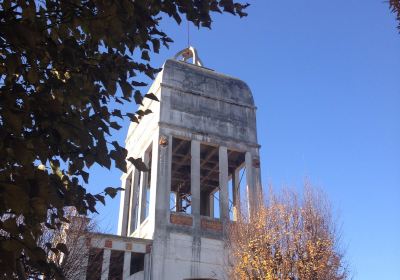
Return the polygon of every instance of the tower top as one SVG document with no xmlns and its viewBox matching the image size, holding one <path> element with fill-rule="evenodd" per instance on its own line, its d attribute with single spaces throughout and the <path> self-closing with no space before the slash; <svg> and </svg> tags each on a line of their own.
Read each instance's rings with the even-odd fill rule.
<svg viewBox="0 0 400 280">
<path fill-rule="evenodd" d="M 181 60 L 186 62 L 191 58 L 193 58 L 193 64 L 199 66 L 203 67 L 203 64 L 198 54 L 196 49 L 192 46 L 189 46 L 189 47 L 182 50 L 177 53 L 174 57 L 175 60 L 178 60 L 180 56 L 181 58 Z"/>
</svg>

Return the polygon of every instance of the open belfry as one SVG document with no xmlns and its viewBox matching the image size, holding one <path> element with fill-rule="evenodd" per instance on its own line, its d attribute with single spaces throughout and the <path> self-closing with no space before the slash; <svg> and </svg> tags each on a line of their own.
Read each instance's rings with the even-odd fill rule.
<svg viewBox="0 0 400 280">
<path fill-rule="evenodd" d="M 144 111 L 148 109 L 153 112 L 142 118 L 139 123 L 131 122 L 126 140 L 127 157 L 141 158 L 149 168 L 149 172 L 141 172 L 129 163 L 127 172 L 121 176 L 122 188 L 118 228 L 118 236 L 108 235 L 96 235 L 90 242 L 98 254 L 89 254 L 86 279 L 149 279 L 153 280 L 214 279 L 226 279 L 226 267 L 228 263 L 228 254 L 224 241 L 227 225 L 235 220 L 239 211 L 249 213 L 256 204 L 256 196 L 261 190 L 259 151 L 256 129 L 256 109 L 250 89 L 244 82 L 204 67 L 194 48 L 189 47 L 167 61 L 149 89 L 160 101 L 145 99 L 140 109 Z M 102 270 L 92 268 L 96 261 L 101 261 Z"/>
</svg>

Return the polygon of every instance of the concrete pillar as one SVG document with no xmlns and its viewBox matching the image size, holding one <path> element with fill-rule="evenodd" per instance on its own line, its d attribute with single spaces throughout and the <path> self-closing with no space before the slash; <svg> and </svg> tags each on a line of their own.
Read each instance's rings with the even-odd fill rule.
<svg viewBox="0 0 400 280">
<path fill-rule="evenodd" d="M 252 156 L 250 152 L 246 152 L 245 157 L 246 176 L 247 188 L 246 186 L 247 196 L 247 203 L 248 213 L 251 214 L 251 213 L 254 209 L 255 203 L 256 203 L 255 194 L 256 196 L 255 189 L 254 170 L 252 162 Z"/>
<path fill-rule="evenodd" d="M 254 177 L 255 183 L 254 181 L 255 187 L 255 194 L 259 196 L 261 196 L 263 193 L 261 178 L 260 161 L 258 157 L 257 156 L 256 163 L 255 165 L 253 161 L 254 173 Z M 260 201 L 256 201 L 259 203 L 260 203 Z M 258 204 L 257 207 L 259 206 Z"/>
<path fill-rule="evenodd" d="M 214 196 L 212 192 L 209 196 L 209 210 L 210 216 L 212 219 L 215 215 L 214 214 Z"/>
<path fill-rule="evenodd" d="M 128 217 L 129 209 L 129 202 L 131 187 L 131 183 L 127 181 L 133 179 L 128 174 L 130 173 L 126 173 L 121 179 L 122 181 L 122 185 L 125 190 L 120 192 L 120 205 L 119 209 L 118 230 L 118 235 L 126 236 L 127 234 Z"/>
<path fill-rule="evenodd" d="M 78 248 L 81 248 L 80 253 L 82 257 L 80 261 L 79 265 L 77 268 L 78 272 L 78 276 L 77 279 L 82 280 L 86 280 L 86 274 L 88 267 L 89 256 L 89 252 L 90 246 L 87 246 L 86 243 L 87 241 L 85 236 L 78 238 Z"/>
<path fill-rule="evenodd" d="M 238 216 L 240 213 L 240 206 L 241 202 L 240 191 L 240 173 L 239 175 L 240 169 L 238 168 L 234 170 L 232 180 L 232 201 L 233 205 L 232 206 L 233 216 L 233 220 L 237 221 Z"/>
<path fill-rule="evenodd" d="M 169 220 L 169 199 L 171 175 L 171 165 L 172 139 L 168 136 L 167 131 L 160 130 L 153 136 L 153 153 L 150 195 L 150 205 L 148 221 L 150 225 L 150 229 L 154 230 L 151 263 L 151 278 L 147 279 L 163 279 L 166 277 L 165 270 L 167 255 L 165 244 L 167 244 L 167 239 L 168 233 L 166 229 L 166 226 Z"/>
<path fill-rule="evenodd" d="M 146 208 L 147 198 L 148 184 L 149 172 L 142 172 L 141 180 L 140 185 L 139 204 L 138 209 L 139 209 L 139 213 L 138 217 L 140 217 L 138 223 L 139 226 L 145 219 L 146 217 Z M 149 164 L 150 156 L 149 158 L 150 151 L 146 151 L 143 156 L 143 162 L 150 168 Z M 152 149 L 152 148 L 153 147 L 149 148 Z"/>
<path fill-rule="evenodd" d="M 171 187 L 172 165 L 172 136 L 170 135 L 166 138 L 168 139 L 168 143 L 166 148 L 165 155 L 160 157 L 163 159 L 162 164 L 163 168 L 159 168 L 163 171 L 159 173 L 161 177 L 166 179 L 164 179 L 164 183 L 166 187 L 165 188 L 164 202 L 164 206 L 163 209 L 165 209 L 164 213 L 166 220 L 165 222 L 169 221 L 170 213 L 170 199 Z"/>
<path fill-rule="evenodd" d="M 130 236 L 132 232 L 134 232 L 137 226 L 138 221 L 137 220 L 138 204 L 139 190 L 138 185 L 139 187 L 139 177 L 141 176 L 140 171 L 135 168 L 134 168 L 132 172 L 132 176 L 131 181 L 129 196 L 127 200 L 127 204 L 125 205 L 128 209 L 127 222 L 127 236 Z"/>
<path fill-rule="evenodd" d="M 130 267 L 131 257 L 131 253 L 130 251 L 126 251 L 124 254 L 123 274 L 123 280 L 127 280 L 129 278 L 130 274 Z"/>
<path fill-rule="evenodd" d="M 142 280 L 152 280 L 152 267 L 151 263 L 152 261 L 151 254 L 147 254 L 145 255 L 144 264 L 144 279 Z"/>
<path fill-rule="evenodd" d="M 158 220 L 156 221 L 157 225 L 164 224 L 169 220 L 170 206 L 171 175 L 172 153 L 172 136 L 163 135 L 161 130 L 159 139 L 154 139 L 153 143 L 158 144 L 153 146 L 153 154 L 155 155 L 154 151 L 157 150 L 158 157 L 153 156 L 153 164 L 152 171 L 151 188 L 156 188 L 156 201 L 154 205 L 150 204 L 150 208 L 155 207 L 157 213 L 156 216 Z M 153 170 L 157 170 L 157 172 L 153 172 Z"/>
<path fill-rule="evenodd" d="M 161 184 L 162 179 L 162 175 L 160 173 L 159 168 L 162 166 L 160 157 L 160 147 L 159 142 L 160 132 L 159 130 L 154 133 L 152 140 L 152 154 L 151 173 L 151 177 L 149 198 L 149 202 L 148 225 L 150 229 L 155 230 L 156 220 L 156 210 L 160 209 L 164 209 L 164 203 L 159 199 L 162 195 L 166 186 L 162 182 Z"/>
<path fill-rule="evenodd" d="M 219 196 L 220 212 L 220 217 L 222 221 L 229 220 L 229 204 L 228 181 L 228 160 L 227 147 L 225 147 L 221 146 L 220 148 L 219 146 L 219 180 L 220 192 Z"/>
<path fill-rule="evenodd" d="M 196 140 L 192 140 L 191 143 L 191 185 L 192 203 L 191 201 L 192 215 L 196 217 L 200 217 L 200 142 Z"/>
<path fill-rule="evenodd" d="M 102 267 L 101 280 L 108 280 L 109 274 L 110 263 L 111 251 L 110 249 L 104 249 L 103 256 Z"/>
<path fill-rule="evenodd" d="M 190 272 L 190 278 L 198 278 L 199 274 L 200 256 L 201 238 L 199 234 L 201 225 L 200 224 L 200 218 L 201 220 L 200 211 L 200 203 L 201 199 L 200 184 L 200 142 L 197 140 L 192 140 L 191 143 L 191 205 L 194 224 L 195 232 L 197 232 L 193 235 L 192 246 L 192 254 Z"/>
</svg>

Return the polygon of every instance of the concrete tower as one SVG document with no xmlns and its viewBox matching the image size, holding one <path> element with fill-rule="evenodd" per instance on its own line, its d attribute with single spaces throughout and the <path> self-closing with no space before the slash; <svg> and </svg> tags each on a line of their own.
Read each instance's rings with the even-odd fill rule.
<svg viewBox="0 0 400 280">
<path fill-rule="evenodd" d="M 149 91 L 157 96 L 159 102 L 145 98 L 141 110 L 151 109 L 152 113 L 143 117 L 139 124 L 131 123 L 126 140 L 128 157 L 141 158 L 150 168 L 150 172 L 141 172 L 132 165 L 128 166 L 128 173 L 121 175 L 124 189 L 121 198 L 118 231 L 119 235 L 141 239 L 153 240 L 144 269 L 144 279 L 160 280 L 165 279 L 177 280 L 190 279 L 226 279 L 224 271 L 226 256 L 223 240 L 226 224 L 235 219 L 239 206 L 250 210 L 254 196 L 260 188 L 259 146 L 257 142 L 256 125 L 256 109 L 251 92 L 243 81 L 216 72 L 203 66 L 194 48 L 190 47 L 182 51 L 173 59 L 167 59 Z"/>
</svg>

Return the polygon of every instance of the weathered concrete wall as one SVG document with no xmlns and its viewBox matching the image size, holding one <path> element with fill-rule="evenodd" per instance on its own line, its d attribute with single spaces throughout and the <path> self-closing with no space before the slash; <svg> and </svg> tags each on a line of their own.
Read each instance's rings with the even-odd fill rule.
<svg viewBox="0 0 400 280">
<path fill-rule="evenodd" d="M 198 277 L 216 279 L 224 279 L 224 248 L 222 240 L 214 240 L 206 238 L 202 238 L 198 245 L 199 249 L 198 252 L 199 254 L 197 262 L 193 262 L 193 239 L 190 235 L 175 233 L 170 233 L 168 239 L 162 244 L 154 244 L 153 259 L 153 279 L 175 279 L 179 280 Z M 163 264 L 163 269 L 158 265 Z M 161 247 L 164 252 L 160 251 Z"/>
<path fill-rule="evenodd" d="M 164 65 L 161 83 L 163 101 L 161 104 L 161 115 L 160 120 L 162 124 L 169 125 L 178 129 L 187 129 L 194 133 L 198 133 L 213 136 L 213 135 L 228 139 L 233 139 L 257 145 L 255 107 L 251 93 L 247 85 L 243 82 L 237 79 L 226 76 L 204 68 L 186 63 L 173 60 L 167 60 Z"/>
</svg>

